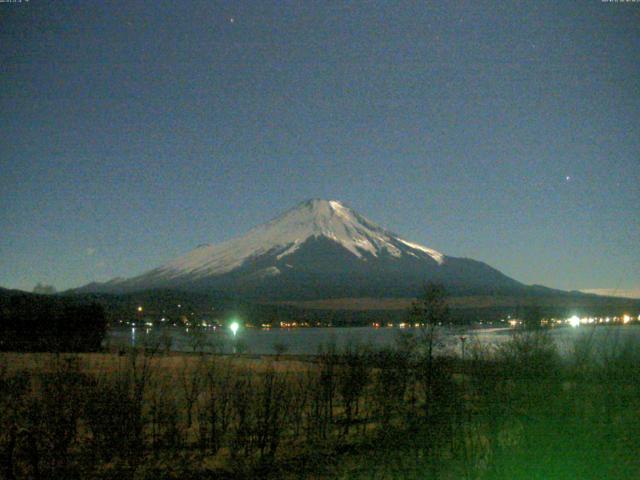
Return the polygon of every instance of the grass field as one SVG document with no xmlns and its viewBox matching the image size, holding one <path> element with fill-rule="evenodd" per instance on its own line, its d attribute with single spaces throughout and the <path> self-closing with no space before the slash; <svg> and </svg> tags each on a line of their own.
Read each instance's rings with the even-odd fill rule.
<svg viewBox="0 0 640 480">
<path fill-rule="evenodd" d="M 472 309 L 503 308 L 507 307 L 516 308 L 535 307 L 559 309 L 571 308 L 576 309 L 587 309 L 607 307 L 614 311 L 623 310 L 627 308 L 631 311 L 637 310 L 638 300 L 620 298 L 612 299 L 590 295 L 578 296 L 519 297 L 500 295 L 472 295 L 468 296 L 453 296 L 447 300 L 452 309 Z M 336 298 L 332 299 L 270 302 L 276 305 L 289 305 L 306 309 L 332 310 L 375 311 L 407 311 L 410 307 L 415 298 Z"/>
<path fill-rule="evenodd" d="M 356 347 L 341 352 L 329 348 L 318 356 L 302 358 L 266 356 L 261 357 L 178 354 L 154 351 L 84 354 L 0 354 L 0 478 L 14 479 L 29 478 L 304 478 L 575 479 L 640 478 L 638 432 L 640 428 L 640 356 L 635 345 L 623 346 L 608 358 L 596 361 L 590 354 L 588 345 L 577 345 L 571 362 L 561 362 L 546 332 L 519 333 L 493 353 L 471 344 L 466 359 L 429 358 L 419 344 L 398 344 L 395 348 L 375 351 Z"/>
</svg>

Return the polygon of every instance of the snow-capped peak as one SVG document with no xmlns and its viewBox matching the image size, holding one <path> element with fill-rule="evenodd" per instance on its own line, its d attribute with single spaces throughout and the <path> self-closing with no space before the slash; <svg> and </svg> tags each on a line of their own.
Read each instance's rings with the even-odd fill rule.
<svg viewBox="0 0 640 480">
<path fill-rule="evenodd" d="M 267 253 L 275 255 L 278 260 L 295 252 L 309 238 L 325 237 L 339 244 L 357 257 L 364 259 L 367 254 L 377 257 L 383 252 L 394 257 L 401 257 L 404 253 L 417 257 L 427 255 L 440 264 L 444 262 L 444 256 L 436 251 L 402 239 L 375 224 L 338 201 L 314 199 L 302 203 L 271 221 L 253 229 L 243 236 L 217 245 L 203 245 L 157 270 L 171 277 L 189 273 L 198 276 L 223 274 L 241 266 L 247 259 L 254 258 Z"/>
</svg>

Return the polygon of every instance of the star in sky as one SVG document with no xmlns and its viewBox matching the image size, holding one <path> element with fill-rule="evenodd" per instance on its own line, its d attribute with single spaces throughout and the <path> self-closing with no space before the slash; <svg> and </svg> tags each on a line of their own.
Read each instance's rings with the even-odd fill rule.
<svg viewBox="0 0 640 480">
<path fill-rule="evenodd" d="M 171 2 L 123 2 L 120 9 L 96 9 L 87 1 L 65 9 L 57 2 L 38 2 L 38 8 L 6 8 L 0 35 L 4 68 L 0 80 L 0 206 L 0 287 L 31 289 L 38 282 L 65 289 L 118 276 L 132 276 L 203 243 L 219 243 L 238 236 L 307 198 L 338 198 L 394 230 L 454 256 L 466 256 L 486 262 L 518 280 L 558 288 L 639 288 L 640 254 L 637 216 L 640 143 L 632 128 L 640 118 L 639 49 L 634 48 L 640 25 L 626 10 L 586 1 L 579 10 L 560 2 L 526 10 L 505 1 L 498 10 L 488 0 L 457 5 L 408 2 L 401 8 L 391 2 L 351 3 L 346 7 L 324 2 L 193 2 L 190 8 L 174 9 Z M 98 271 L 95 263 L 105 260 L 106 268 Z M 517 188 L 531 194 L 513 195 Z"/>
</svg>

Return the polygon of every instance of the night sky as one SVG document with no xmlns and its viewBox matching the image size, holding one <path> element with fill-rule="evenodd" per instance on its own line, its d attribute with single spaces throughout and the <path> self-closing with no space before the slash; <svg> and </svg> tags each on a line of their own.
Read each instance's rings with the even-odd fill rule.
<svg viewBox="0 0 640 480">
<path fill-rule="evenodd" d="M 460 2 L 263 2 L 160 1 L 76 2 L 33 0 L 0 5 L 0 286 L 30 290 L 39 281 L 65 290 L 91 281 L 138 274 L 204 243 L 217 243 L 240 234 L 308 198 L 337 199 L 400 235 L 448 254 L 482 260 L 520 281 L 567 289 L 640 289 L 640 3 L 604 3 L 600 1 Z"/>
</svg>

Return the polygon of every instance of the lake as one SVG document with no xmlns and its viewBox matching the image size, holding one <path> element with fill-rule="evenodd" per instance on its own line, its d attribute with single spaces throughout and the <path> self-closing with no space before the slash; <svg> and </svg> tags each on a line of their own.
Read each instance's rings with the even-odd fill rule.
<svg viewBox="0 0 640 480">
<path fill-rule="evenodd" d="M 273 329 L 243 328 L 234 336 L 230 331 L 207 329 L 202 334 L 194 335 L 180 328 L 116 328 L 109 331 L 104 344 L 116 347 L 153 345 L 158 343 L 163 344 L 162 336 L 170 338 L 171 349 L 175 351 L 194 351 L 194 345 L 204 345 L 204 351 L 228 353 L 241 352 L 251 354 L 274 354 L 278 345 L 282 345 L 286 354 L 316 354 L 321 347 L 335 343 L 339 349 L 349 344 L 368 345 L 374 347 L 392 346 L 401 334 L 415 334 L 420 330 L 411 328 L 406 329 L 362 327 Z M 597 351 L 601 354 L 631 342 L 640 342 L 640 325 L 627 325 L 623 326 L 601 326 L 559 327 L 550 331 L 562 355 L 570 354 L 578 340 L 592 340 Z M 515 330 L 510 328 L 456 329 L 441 327 L 438 331 L 439 343 L 438 354 L 461 354 L 462 341 L 460 337 L 464 337 L 465 349 L 477 342 L 484 346 L 494 346 L 510 339 Z"/>
</svg>

